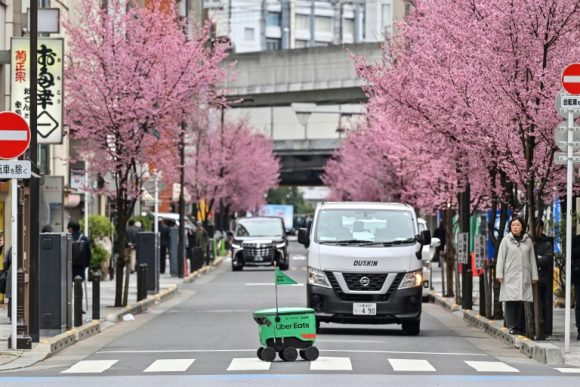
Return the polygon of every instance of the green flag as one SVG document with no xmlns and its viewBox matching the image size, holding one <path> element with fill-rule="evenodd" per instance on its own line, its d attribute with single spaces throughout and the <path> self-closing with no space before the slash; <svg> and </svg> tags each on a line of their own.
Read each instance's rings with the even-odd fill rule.
<svg viewBox="0 0 580 387">
<path fill-rule="evenodd" d="M 275 271 L 276 281 L 276 285 L 288 285 L 297 284 L 297 282 L 293 279 L 285 274 L 276 267 Z"/>
</svg>

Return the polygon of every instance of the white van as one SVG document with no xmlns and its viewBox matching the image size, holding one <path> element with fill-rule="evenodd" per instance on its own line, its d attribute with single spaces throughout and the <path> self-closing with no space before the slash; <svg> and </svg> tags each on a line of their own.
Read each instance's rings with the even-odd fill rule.
<svg viewBox="0 0 580 387">
<path fill-rule="evenodd" d="M 308 248 L 307 305 L 315 310 L 318 325 L 322 322 L 377 324 L 401 323 L 404 333 L 417 336 L 420 332 L 423 281 L 422 250 L 432 242 L 429 230 L 419 231 L 416 214 L 412 206 L 396 203 L 335 202 L 327 202 L 317 205 L 311 229 L 299 229 L 298 241 Z"/>
</svg>

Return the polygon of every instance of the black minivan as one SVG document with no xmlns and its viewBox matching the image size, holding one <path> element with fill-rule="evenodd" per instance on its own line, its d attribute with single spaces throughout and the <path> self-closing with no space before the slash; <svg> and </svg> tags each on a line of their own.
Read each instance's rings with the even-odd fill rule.
<svg viewBox="0 0 580 387">
<path fill-rule="evenodd" d="M 242 270 L 244 266 L 271 266 L 275 264 L 282 270 L 287 270 L 289 266 L 288 243 L 283 218 L 279 217 L 249 217 L 237 219 L 232 246 L 232 271 Z"/>
</svg>

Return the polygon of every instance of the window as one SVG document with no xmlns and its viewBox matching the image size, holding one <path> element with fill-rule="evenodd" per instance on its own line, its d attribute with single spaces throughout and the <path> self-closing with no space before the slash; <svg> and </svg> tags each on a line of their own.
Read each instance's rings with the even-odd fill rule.
<svg viewBox="0 0 580 387">
<path fill-rule="evenodd" d="M 295 48 L 304 48 L 308 47 L 308 40 L 302 40 L 296 39 L 295 42 Z"/>
<path fill-rule="evenodd" d="M 309 30 L 310 28 L 310 16 L 308 15 L 304 15 L 298 14 L 297 16 L 296 14 L 295 24 L 295 28 L 298 30 Z"/>
<path fill-rule="evenodd" d="M 392 33 L 392 5 L 390 4 L 383 4 L 382 7 L 382 21 L 383 31 L 386 35 Z"/>
<path fill-rule="evenodd" d="M 251 28 L 247 27 L 245 28 L 244 29 L 244 39 L 247 41 L 254 41 L 255 39 L 255 32 L 254 28 Z"/>
<path fill-rule="evenodd" d="M 281 25 L 281 19 L 282 17 L 280 12 L 269 12 L 267 13 L 266 22 L 267 26 L 278 27 L 282 26 Z"/>
<path fill-rule="evenodd" d="M 315 42 L 314 46 L 317 47 L 326 47 L 330 45 L 330 42 L 315 41 Z"/>
<path fill-rule="evenodd" d="M 316 16 L 315 21 L 315 28 L 316 32 L 332 33 L 333 31 L 333 22 L 332 24 L 333 19 L 330 17 Z"/>
<path fill-rule="evenodd" d="M 355 23 L 354 19 L 344 19 L 343 22 L 343 34 L 348 35 L 354 35 L 355 27 Z"/>
<path fill-rule="evenodd" d="M 266 41 L 266 49 L 269 50 L 280 50 L 281 48 L 281 39 L 271 38 L 267 38 Z"/>
</svg>

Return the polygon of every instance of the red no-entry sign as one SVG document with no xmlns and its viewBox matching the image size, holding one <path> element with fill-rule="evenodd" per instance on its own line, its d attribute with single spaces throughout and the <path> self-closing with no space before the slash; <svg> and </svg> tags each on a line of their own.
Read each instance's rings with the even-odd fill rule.
<svg viewBox="0 0 580 387">
<path fill-rule="evenodd" d="M 580 94 L 580 63 L 576 63 L 568 66 L 564 69 L 562 76 L 562 85 L 567 92 L 571 94 Z"/>
<path fill-rule="evenodd" d="M 0 159 L 13 159 L 18 157 L 24 153 L 28 147 L 30 142 L 30 130 L 26 121 L 18 114 L 11 112 L 0 112 Z"/>
</svg>

